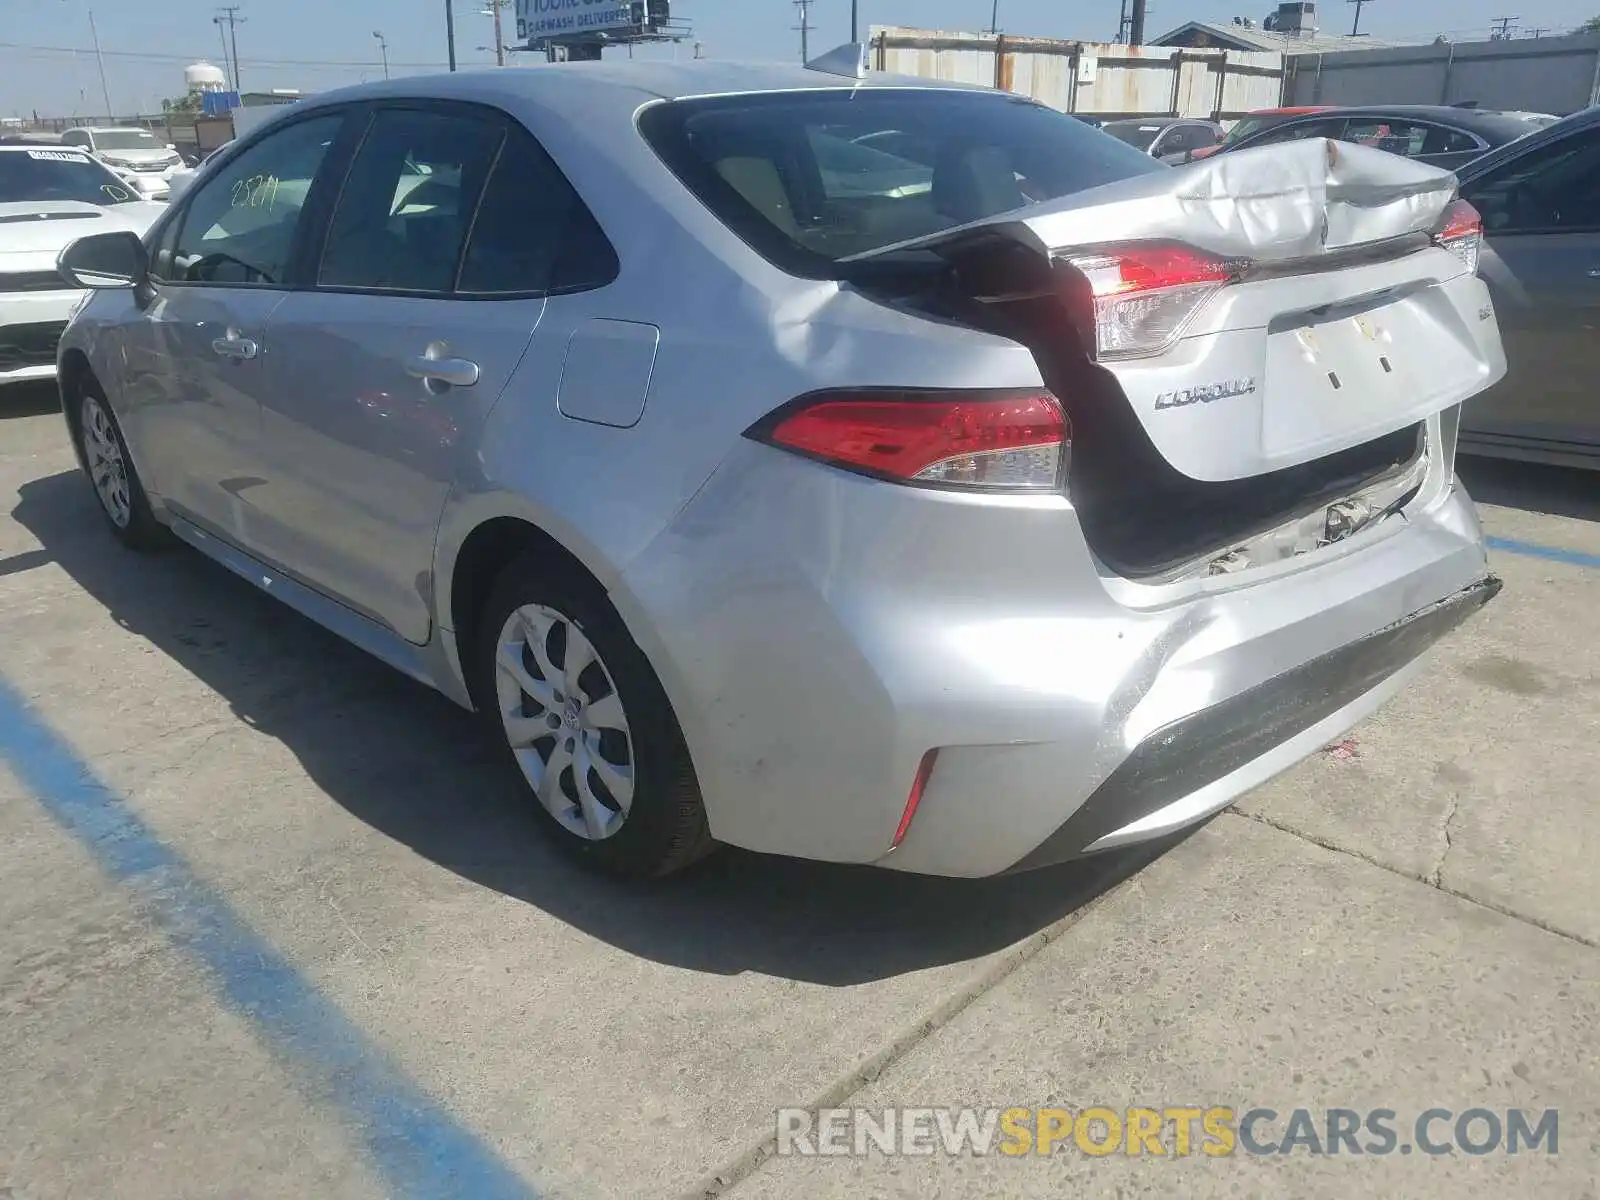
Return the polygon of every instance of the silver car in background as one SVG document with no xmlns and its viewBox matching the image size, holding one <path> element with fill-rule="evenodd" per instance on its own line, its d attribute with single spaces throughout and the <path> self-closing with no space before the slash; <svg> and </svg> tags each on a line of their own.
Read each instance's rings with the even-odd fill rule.
<svg viewBox="0 0 1600 1200">
<path fill-rule="evenodd" d="M 581 858 L 628 877 L 664 874 L 722 842 L 784 854 L 967 877 L 1029 868 L 1156 837 L 1200 820 L 1346 730 L 1400 688 L 1419 653 L 1494 594 L 1474 511 L 1452 474 L 1458 406 L 1505 371 L 1497 332 L 1475 264 L 1480 229 L 1447 175 L 1372 151 L 1321 143 L 1175 171 L 1065 115 L 1007 94 L 885 77 L 700 62 L 578 64 L 394 81 L 313 97 L 249 135 L 203 173 L 147 238 L 86 238 L 63 255 L 64 268 L 97 292 L 64 338 L 60 373 L 67 426 L 114 532 L 137 548 L 177 536 L 327 627 L 480 714 L 549 834 Z"/>
</svg>

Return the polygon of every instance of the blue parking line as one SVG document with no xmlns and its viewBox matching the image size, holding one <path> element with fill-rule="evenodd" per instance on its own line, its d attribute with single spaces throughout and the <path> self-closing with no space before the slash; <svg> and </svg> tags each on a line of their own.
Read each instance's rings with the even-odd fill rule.
<svg viewBox="0 0 1600 1200">
<path fill-rule="evenodd" d="M 1600 568 L 1600 555 L 1593 554 L 1518 540 L 1490 536 L 1485 538 L 1485 543 L 1490 549 L 1519 555 L 1544 559 L 1585 568 Z"/>
<path fill-rule="evenodd" d="M 537 1193 L 488 1146 L 421 1091 L 383 1049 L 366 1036 L 186 864 L 68 746 L 9 683 L 0 678 L 0 756 L 61 828 L 75 837 L 113 880 L 131 889 L 172 941 L 207 969 L 225 1006 L 244 1019 L 315 1100 L 330 1104 L 364 1146 L 393 1196 L 423 1200 L 452 1197 L 474 1200 L 536 1200 Z"/>
</svg>

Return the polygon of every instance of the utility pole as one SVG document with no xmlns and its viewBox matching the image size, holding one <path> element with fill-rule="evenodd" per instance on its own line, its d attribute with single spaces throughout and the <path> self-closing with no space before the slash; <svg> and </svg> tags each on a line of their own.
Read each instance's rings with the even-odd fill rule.
<svg viewBox="0 0 1600 1200">
<path fill-rule="evenodd" d="M 226 32 L 219 20 L 214 19 L 214 23 L 218 28 L 223 54 L 225 74 L 230 82 L 229 87 L 236 91 L 231 82 L 234 73 L 229 53 Z"/>
<path fill-rule="evenodd" d="M 105 71 L 104 61 L 98 37 L 93 11 L 89 9 L 88 16 L 94 50 L 96 56 L 106 111 L 108 124 L 113 123 L 114 118 Z"/>
<path fill-rule="evenodd" d="M 993 0 L 991 11 L 991 20 L 989 32 L 996 35 L 999 33 L 998 24 L 998 6 L 999 0 Z"/>
<path fill-rule="evenodd" d="M 1491 24 L 1496 27 L 1491 36 L 1491 40 L 1506 40 L 1511 36 L 1510 32 L 1511 26 L 1520 20 L 1520 16 L 1503 16 L 1491 19 Z"/>
<path fill-rule="evenodd" d="M 445 0 L 445 12 L 447 24 L 447 41 L 449 70 L 454 73 L 457 69 L 455 29 L 453 14 L 453 0 Z"/>
<path fill-rule="evenodd" d="M 245 23 L 246 19 L 238 16 L 240 9 L 238 5 L 220 7 L 213 21 L 220 26 L 226 24 L 228 32 L 228 37 L 232 47 L 234 90 L 242 93 L 241 71 L 237 47 L 237 25 Z"/>
<path fill-rule="evenodd" d="M 1128 10 L 1128 0 L 1121 0 L 1118 27 L 1115 41 L 1119 44 L 1127 44 L 1129 19 Z"/>
<path fill-rule="evenodd" d="M 858 0 L 851 0 L 851 43 L 859 43 L 859 4 Z"/>
<path fill-rule="evenodd" d="M 1352 37 L 1360 35 L 1360 24 L 1364 6 L 1368 3 L 1374 2 L 1371 0 L 1349 0 L 1347 2 L 1355 5 L 1355 14 L 1353 26 L 1351 32 Z"/>
<path fill-rule="evenodd" d="M 387 54 L 387 44 L 386 39 L 381 31 L 374 30 L 372 36 L 379 42 L 383 65 L 384 79 L 388 80 L 390 76 Z"/>
<path fill-rule="evenodd" d="M 1147 12 L 1147 0 L 1132 0 L 1130 24 L 1129 44 L 1137 46 L 1144 44 Z"/>
<path fill-rule="evenodd" d="M 809 11 L 813 0 L 792 0 L 799 13 L 799 24 L 795 27 L 800 35 L 800 53 L 802 65 L 809 62 L 809 34 L 810 30 Z"/>
<path fill-rule="evenodd" d="M 506 0 L 489 0 L 492 10 L 494 25 L 494 41 L 497 66 L 503 67 L 505 63 L 505 55 L 501 14 Z"/>
</svg>

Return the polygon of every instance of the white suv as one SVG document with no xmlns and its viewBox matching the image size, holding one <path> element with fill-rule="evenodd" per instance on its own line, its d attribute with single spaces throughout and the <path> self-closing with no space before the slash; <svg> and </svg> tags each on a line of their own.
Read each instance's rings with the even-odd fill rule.
<svg viewBox="0 0 1600 1200">
<path fill-rule="evenodd" d="M 164 143 L 147 130 L 135 128 L 103 128 L 87 127 L 65 130 L 60 137 L 62 145 L 80 147 L 98 158 L 130 182 L 142 199 L 160 201 L 170 199 L 170 175 L 183 164 L 181 158 L 173 145 Z"/>
</svg>

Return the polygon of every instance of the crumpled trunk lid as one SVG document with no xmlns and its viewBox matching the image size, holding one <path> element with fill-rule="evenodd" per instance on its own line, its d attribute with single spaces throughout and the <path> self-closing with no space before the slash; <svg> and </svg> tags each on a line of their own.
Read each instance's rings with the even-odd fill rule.
<svg viewBox="0 0 1600 1200">
<path fill-rule="evenodd" d="M 1504 356 L 1487 291 L 1464 262 L 1429 239 L 1458 193 L 1454 175 L 1376 149 L 1319 139 L 1220 155 L 1171 171 L 1140 176 L 858 256 L 858 261 L 927 250 L 954 261 L 988 254 L 998 242 L 1029 248 L 1057 267 L 1108 248 L 1149 243 L 1179 244 L 1231 262 L 1237 274 L 1193 314 L 1171 345 L 1142 357 L 1101 358 L 1154 447 L 1175 470 L 1197 481 L 1230 481 L 1277 472 L 1350 449 L 1418 423 L 1482 390 L 1505 374 Z"/>
</svg>

